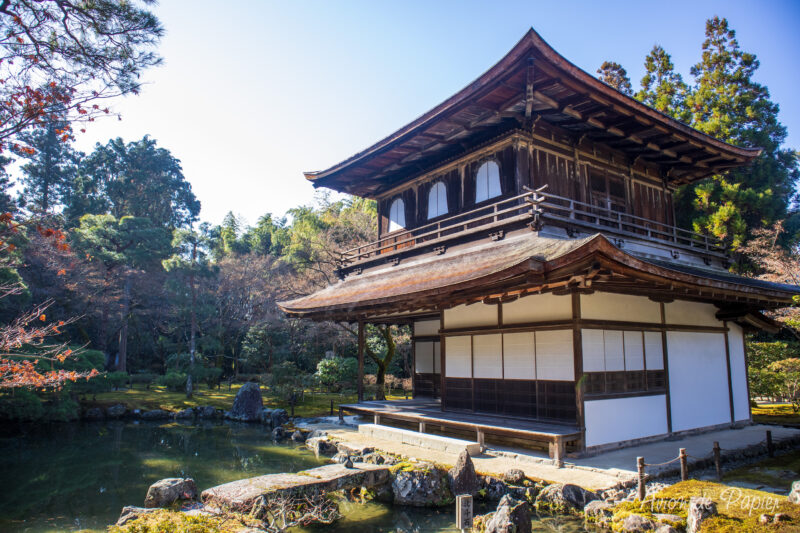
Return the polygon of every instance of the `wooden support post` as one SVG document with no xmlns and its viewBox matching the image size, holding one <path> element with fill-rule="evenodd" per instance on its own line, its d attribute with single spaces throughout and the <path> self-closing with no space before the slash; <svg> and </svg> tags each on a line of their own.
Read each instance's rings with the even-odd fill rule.
<svg viewBox="0 0 800 533">
<path fill-rule="evenodd" d="M 721 456 L 721 450 L 718 442 L 714 440 L 713 447 L 713 453 L 716 472 L 717 480 L 722 481 Z"/>
<path fill-rule="evenodd" d="M 476 436 L 480 449 L 481 452 L 483 452 L 485 448 L 484 444 L 485 440 L 484 437 L 484 433 L 482 430 L 478 429 L 477 431 L 476 429 Z"/>
<path fill-rule="evenodd" d="M 380 415 L 376 414 L 374 416 L 374 424 L 379 425 L 380 423 Z"/>
<path fill-rule="evenodd" d="M 420 421 L 419 424 L 419 432 L 421 433 L 425 433 L 426 428 L 426 424 L 424 421 Z"/>
<path fill-rule="evenodd" d="M 645 462 L 643 457 L 639 456 L 637 459 L 637 468 L 638 490 L 638 497 L 640 501 L 644 501 L 646 496 L 645 473 Z"/>
<path fill-rule="evenodd" d="M 339 407 L 339 420 L 340 422 L 344 422 L 344 418 L 343 411 L 342 407 Z"/>
<path fill-rule="evenodd" d="M 679 451 L 681 478 L 682 481 L 688 481 L 688 460 L 685 448 L 680 448 Z"/>
<path fill-rule="evenodd" d="M 365 326 L 363 321 L 358 321 L 358 381 L 357 386 L 358 402 L 361 403 L 364 401 L 364 392 L 363 388 L 364 372 L 364 361 L 365 339 Z"/>
<path fill-rule="evenodd" d="M 768 456 L 770 457 L 774 457 L 775 452 L 774 445 L 772 437 L 772 434 L 770 430 L 766 430 L 766 440 Z"/>
<path fill-rule="evenodd" d="M 559 468 L 563 467 L 563 459 L 565 455 L 565 443 L 562 438 L 556 436 L 549 444 L 549 455 L 553 462 L 555 466 Z"/>
</svg>

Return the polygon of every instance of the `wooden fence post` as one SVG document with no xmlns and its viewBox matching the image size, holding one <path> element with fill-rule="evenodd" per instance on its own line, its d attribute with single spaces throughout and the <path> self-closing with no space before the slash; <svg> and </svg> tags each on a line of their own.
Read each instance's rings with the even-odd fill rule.
<svg viewBox="0 0 800 533">
<path fill-rule="evenodd" d="M 721 450 L 718 442 L 714 440 L 713 447 L 713 453 L 717 479 L 718 481 L 722 481 L 721 456 Z"/>
<path fill-rule="evenodd" d="M 772 434 L 770 430 L 766 430 L 766 440 L 768 456 L 770 457 L 774 457 L 775 449 L 774 451 L 774 446 L 772 438 Z"/>
<path fill-rule="evenodd" d="M 646 496 L 645 475 L 645 463 L 644 458 L 640 456 L 641 457 L 637 457 L 637 463 L 638 485 L 638 496 L 640 501 L 644 501 Z"/>
<path fill-rule="evenodd" d="M 687 456 L 685 448 L 680 448 L 679 451 L 681 478 L 682 481 L 688 481 L 688 463 Z"/>
</svg>

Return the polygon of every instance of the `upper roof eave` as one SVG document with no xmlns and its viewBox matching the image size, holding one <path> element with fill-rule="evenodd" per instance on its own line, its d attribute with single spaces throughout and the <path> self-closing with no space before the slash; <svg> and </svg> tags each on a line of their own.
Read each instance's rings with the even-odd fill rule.
<svg viewBox="0 0 800 533">
<path fill-rule="evenodd" d="M 574 81 L 610 100 L 613 104 L 626 108 L 678 133 L 689 136 L 695 141 L 706 145 L 720 152 L 749 161 L 756 157 L 762 152 L 762 148 L 749 148 L 734 146 L 688 126 L 620 92 L 581 69 L 562 56 L 545 41 L 532 27 L 515 46 L 499 61 L 466 87 L 440 104 L 393 133 L 369 147 L 334 165 L 325 170 L 304 172 L 304 176 L 316 186 L 324 186 L 320 180 L 346 169 L 371 156 L 391 147 L 445 115 L 456 106 L 473 96 L 482 88 L 494 81 L 529 53 L 536 52 Z"/>
</svg>

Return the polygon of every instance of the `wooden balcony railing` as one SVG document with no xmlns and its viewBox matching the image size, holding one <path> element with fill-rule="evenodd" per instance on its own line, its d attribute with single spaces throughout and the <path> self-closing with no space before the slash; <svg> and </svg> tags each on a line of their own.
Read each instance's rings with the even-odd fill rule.
<svg viewBox="0 0 800 533">
<path fill-rule="evenodd" d="M 345 267 L 382 257 L 388 258 L 396 253 L 423 246 L 427 248 L 475 233 L 490 233 L 521 222 L 543 223 L 568 228 L 581 228 L 587 231 L 670 244 L 675 247 L 718 257 L 725 257 L 725 250 L 720 240 L 674 226 L 555 195 L 545 193 L 544 188 L 536 190 L 528 189 L 524 193 L 442 219 L 413 229 L 394 232 L 376 241 L 348 250 L 341 255 L 341 265 Z"/>
</svg>

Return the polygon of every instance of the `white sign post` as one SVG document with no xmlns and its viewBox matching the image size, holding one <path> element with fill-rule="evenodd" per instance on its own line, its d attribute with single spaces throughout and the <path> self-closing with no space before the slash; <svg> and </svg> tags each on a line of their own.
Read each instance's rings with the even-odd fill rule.
<svg viewBox="0 0 800 533">
<path fill-rule="evenodd" d="M 473 497 L 470 495 L 460 495 L 456 497 L 456 519 L 457 527 L 463 532 L 472 530 L 473 522 Z"/>
</svg>

